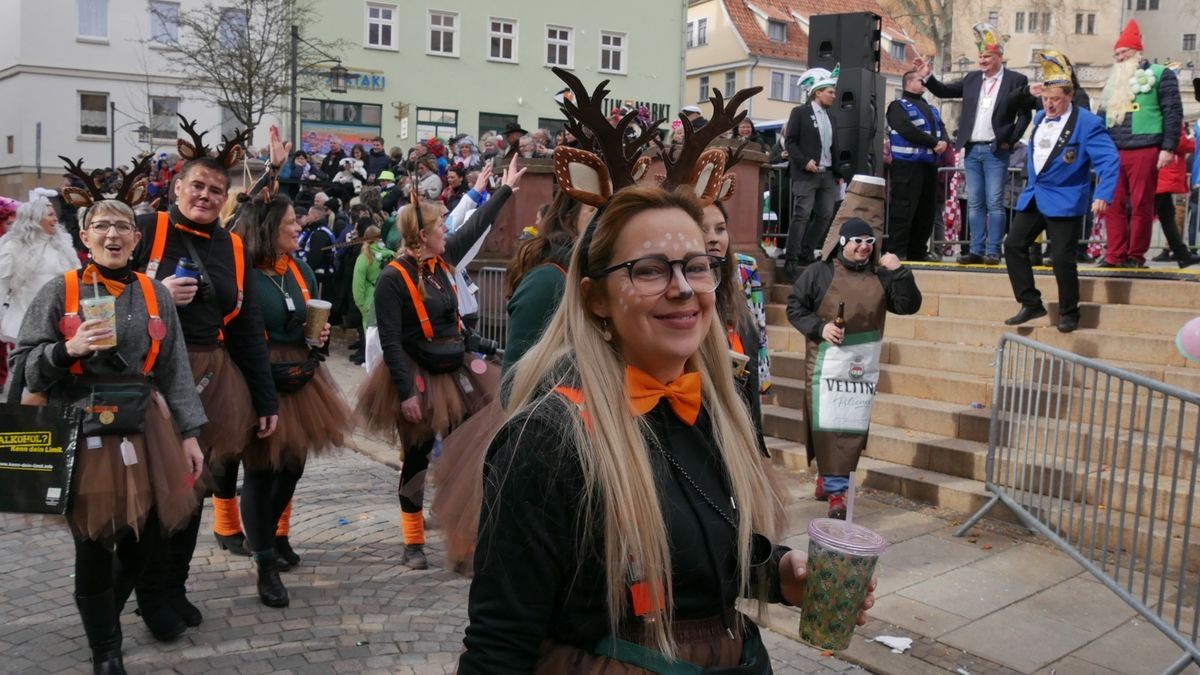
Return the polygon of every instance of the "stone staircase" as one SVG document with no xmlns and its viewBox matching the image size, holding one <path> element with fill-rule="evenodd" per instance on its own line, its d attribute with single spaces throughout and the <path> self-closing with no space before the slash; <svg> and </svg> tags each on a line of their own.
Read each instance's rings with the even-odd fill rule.
<svg viewBox="0 0 1200 675">
<path fill-rule="evenodd" d="M 1200 286 L 1189 281 L 1090 277 L 1081 278 L 1081 328 L 1073 334 L 1058 333 L 1056 293 L 1052 275 L 1039 275 L 1037 279 L 1051 316 L 1014 329 L 1001 323 L 1018 309 L 1005 273 L 919 269 L 915 275 L 924 297 L 921 313 L 909 317 L 888 315 L 878 395 L 874 405 L 870 438 L 857 475 L 861 484 L 965 513 L 974 512 L 990 498 L 984 487 L 994 376 L 995 349 L 1002 334 L 1012 332 L 1190 391 L 1200 390 L 1200 363 L 1186 361 L 1175 348 L 1174 334 L 1184 323 L 1200 314 Z M 777 461 L 792 469 L 804 469 L 804 339 L 786 321 L 788 285 L 778 282 L 769 289 L 769 345 L 772 351 L 772 404 L 763 406 L 764 430 Z M 1177 452 L 1171 447 L 1159 459 L 1159 481 L 1145 480 L 1135 508 L 1157 520 L 1168 517 L 1166 494 L 1174 474 L 1186 481 L 1192 474 L 1193 442 Z M 1156 457 L 1144 457 L 1140 448 L 1116 460 L 1110 476 L 1087 478 L 1105 488 L 1093 502 L 1102 501 L 1110 481 L 1133 485 L 1131 494 L 1138 494 L 1138 471 L 1154 471 Z M 1161 399 L 1147 404 L 1132 426 L 1140 430 L 1161 411 Z M 1114 441 L 1112 429 L 1096 429 L 1083 440 L 1094 445 Z M 1055 466 L 1042 466 L 1045 484 L 1072 459 L 1065 450 Z M 1184 418 L 1184 437 L 1194 439 L 1197 424 L 1193 407 Z M 1187 514 L 1177 508 L 1173 522 L 1200 524 L 1200 513 Z M 1100 400 L 1098 410 L 1116 416 L 1116 402 Z M 1015 516 L 997 507 L 989 516 L 1011 520 Z M 1200 569 L 1200 549 L 1190 555 Z M 1193 529 L 1191 541 L 1200 543 L 1200 531 Z M 1156 496 L 1154 514 L 1150 513 L 1151 496 Z"/>
</svg>

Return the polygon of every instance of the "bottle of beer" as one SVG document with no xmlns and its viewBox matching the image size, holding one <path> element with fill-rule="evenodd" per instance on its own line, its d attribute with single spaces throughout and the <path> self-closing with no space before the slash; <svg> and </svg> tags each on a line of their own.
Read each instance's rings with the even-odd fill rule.
<svg viewBox="0 0 1200 675">
<path fill-rule="evenodd" d="M 836 318 L 834 320 L 835 327 L 844 329 L 846 325 L 845 314 L 845 302 L 839 302 Z"/>
</svg>

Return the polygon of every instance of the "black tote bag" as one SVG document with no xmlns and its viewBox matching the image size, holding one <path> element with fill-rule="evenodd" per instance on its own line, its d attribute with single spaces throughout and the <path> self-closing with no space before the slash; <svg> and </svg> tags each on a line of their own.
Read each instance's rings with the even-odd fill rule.
<svg viewBox="0 0 1200 675">
<path fill-rule="evenodd" d="M 79 412 L 72 407 L 22 405 L 11 403 L 0 403 L 0 511 L 7 512 L 63 515 L 68 507 L 70 484 L 79 435 Z"/>
</svg>

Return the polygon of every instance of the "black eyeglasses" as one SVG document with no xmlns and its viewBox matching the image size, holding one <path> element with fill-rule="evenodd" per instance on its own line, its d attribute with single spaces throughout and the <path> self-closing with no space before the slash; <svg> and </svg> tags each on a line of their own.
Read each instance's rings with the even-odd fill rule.
<svg viewBox="0 0 1200 675">
<path fill-rule="evenodd" d="M 700 254 L 672 261 L 662 255 L 652 255 L 620 263 L 607 268 L 591 277 L 599 278 L 623 269 L 627 271 L 631 282 L 636 292 L 644 296 L 662 295 L 669 288 L 675 266 L 679 266 L 685 279 L 692 290 L 699 293 L 713 293 L 721 281 L 721 266 L 725 259 L 715 256 Z"/>
<path fill-rule="evenodd" d="M 133 223 L 126 221 L 93 221 L 88 228 L 102 235 L 106 235 L 110 229 L 114 229 L 119 234 L 125 236 L 129 235 L 134 231 L 135 227 Z"/>
</svg>

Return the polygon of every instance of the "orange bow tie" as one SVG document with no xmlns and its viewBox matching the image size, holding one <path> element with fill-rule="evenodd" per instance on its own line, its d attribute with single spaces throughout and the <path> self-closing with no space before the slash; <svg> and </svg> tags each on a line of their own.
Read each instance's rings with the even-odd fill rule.
<svg viewBox="0 0 1200 675">
<path fill-rule="evenodd" d="M 626 385 L 632 408 L 636 414 L 643 415 L 654 409 L 660 400 L 665 397 L 674 413 L 688 425 L 693 425 L 698 417 L 702 400 L 702 381 L 699 372 L 685 373 L 669 384 L 663 384 L 650 375 L 633 366 L 626 366 Z"/>
<path fill-rule="evenodd" d="M 85 284 L 90 284 L 99 283 L 105 286 L 111 296 L 116 297 L 120 296 L 126 286 L 123 282 L 107 278 L 100 274 L 94 264 L 89 264 L 84 270 L 81 281 Z"/>
</svg>

